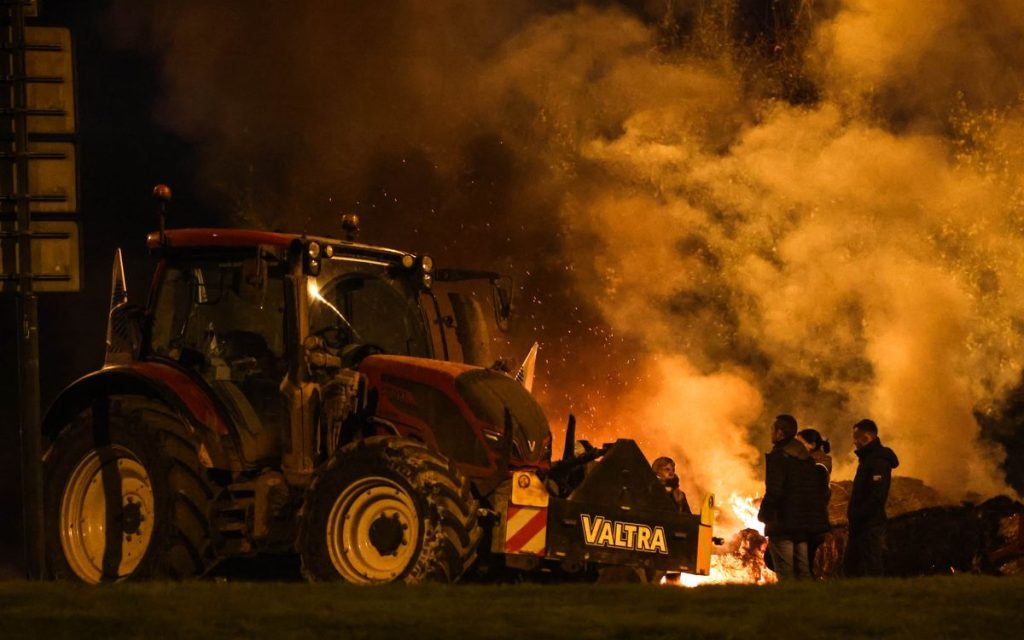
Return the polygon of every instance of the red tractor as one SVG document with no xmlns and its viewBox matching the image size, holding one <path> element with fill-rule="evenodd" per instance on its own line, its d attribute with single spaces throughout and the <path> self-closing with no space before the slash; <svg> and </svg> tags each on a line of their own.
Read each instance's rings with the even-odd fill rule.
<svg viewBox="0 0 1024 640">
<path fill-rule="evenodd" d="M 140 577 L 202 576 L 221 559 L 270 552 L 298 552 L 306 578 L 360 583 L 456 581 L 472 568 L 481 575 L 509 570 L 578 573 L 609 564 L 659 571 L 709 572 L 712 498 L 698 516 L 680 512 L 632 440 L 576 450 L 571 420 L 564 458 L 551 463 L 552 435 L 545 415 L 523 384 L 501 369 L 487 368 L 484 314 L 476 296 L 434 293 L 442 283 L 482 277 L 491 283 L 497 324 L 508 321 L 512 291 L 497 274 L 436 269 L 430 257 L 340 239 L 233 229 L 176 229 L 150 234 L 147 245 L 159 259 L 146 306 L 129 304 L 116 261 L 105 367 L 74 382 L 56 400 L 44 420 L 45 513 L 49 571 L 55 577 L 94 583 Z"/>
</svg>

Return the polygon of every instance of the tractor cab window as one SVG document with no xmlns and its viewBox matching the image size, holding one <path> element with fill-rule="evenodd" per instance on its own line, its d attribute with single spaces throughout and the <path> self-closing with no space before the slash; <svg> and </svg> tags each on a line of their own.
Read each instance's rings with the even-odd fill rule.
<svg viewBox="0 0 1024 640">
<path fill-rule="evenodd" d="M 231 256 L 220 259 L 171 261 L 167 265 L 153 312 L 151 346 L 153 355 L 173 360 L 204 377 L 244 431 L 243 438 L 250 437 L 247 458 L 253 461 L 270 456 L 279 448 L 277 432 L 283 425 L 287 415 L 279 389 L 287 370 L 284 324 L 283 266 L 268 260 L 260 261 L 251 254 L 243 258 Z"/>
<path fill-rule="evenodd" d="M 390 354 L 428 357 L 432 356 L 432 346 L 423 313 L 419 305 L 418 292 L 402 279 L 391 277 L 385 268 L 373 268 L 366 265 L 335 259 L 324 265 L 323 271 L 317 279 L 310 278 L 308 286 L 310 302 L 309 332 L 322 338 L 329 349 L 341 351 L 358 346 L 371 346 Z"/>
</svg>

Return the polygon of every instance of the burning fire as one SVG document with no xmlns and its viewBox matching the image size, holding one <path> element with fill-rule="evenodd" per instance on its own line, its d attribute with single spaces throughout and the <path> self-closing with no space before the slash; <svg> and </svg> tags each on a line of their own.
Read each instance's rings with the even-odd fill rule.
<svg viewBox="0 0 1024 640">
<path fill-rule="evenodd" d="M 764 524 L 760 522 L 757 518 L 758 509 L 755 505 L 758 496 L 748 497 L 740 496 L 734 492 L 730 496 L 728 503 L 737 519 L 742 523 L 744 529 L 753 529 L 763 536 L 764 532 Z"/>
<path fill-rule="evenodd" d="M 727 543 L 715 551 L 711 559 L 711 569 L 709 575 L 703 576 L 683 573 L 676 577 L 662 579 L 661 584 L 689 587 L 694 587 L 707 584 L 768 584 L 777 582 L 776 575 L 765 567 L 764 556 L 767 546 L 767 541 L 763 535 L 765 525 L 757 520 L 757 496 L 747 497 L 732 493 L 727 503 L 731 511 L 732 519 L 740 523 L 742 527 L 732 533 Z"/>
</svg>

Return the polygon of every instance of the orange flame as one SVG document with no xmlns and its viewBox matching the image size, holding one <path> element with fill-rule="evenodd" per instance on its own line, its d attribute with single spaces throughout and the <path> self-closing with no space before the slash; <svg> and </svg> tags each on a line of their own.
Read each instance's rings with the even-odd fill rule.
<svg viewBox="0 0 1024 640">
<path fill-rule="evenodd" d="M 758 508 L 754 505 L 758 496 L 748 497 L 741 496 L 735 493 L 731 493 L 728 503 L 732 509 L 734 514 L 743 525 L 743 529 L 752 529 L 758 532 L 759 534 L 764 535 L 764 524 L 757 519 Z"/>
<path fill-rule="evenodd" d="M 703 576 L 684 573 L 673 579 L 663 578 L 661 584 L 686 587 L 690 588 L 710 584 L 770 584 L 778 582 L 775 574 L 763 566 L 763 559 L 758 566 L 752 566 L 743 560 L 740 556 L 733 554 L 717 554 L 712 556 L 711 570 L 709 575 Z"/>
<path fill-rule="evenodd" d="M 742 524 L 742 529 L 734 532 L 724 549 L 716 551 L 711 559 L 711 570 L 708 576 L 688 574 L 663 578 L 660 584 L 688 587 L 695 587 L 708 584 L 769 584 L 777 582 L 777 576 L 765 567 L 764 560 L 766 542 L 763 536 L 764 525 L 757 520 L 757 496 L 747 497 L 732 493 L 727 503 L 731 510 L 732 519 Z"/>
</svg>

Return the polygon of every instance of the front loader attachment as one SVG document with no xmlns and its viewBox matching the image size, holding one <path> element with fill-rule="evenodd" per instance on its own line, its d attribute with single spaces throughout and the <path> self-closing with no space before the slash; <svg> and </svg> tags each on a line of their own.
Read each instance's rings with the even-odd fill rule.
<svg viewBox="0 0 1024 640">
<path fill-rule="evenodd" d="M 713 525 L 713 495 L 705 499 L 701 515 L 682 512 L 657 478 L 635 441 L 622 439 L 609 446 L 589 471 L 581 483 L 564 498 L 537 491 L 544 483 L 532 472 L 514 472 L 511 492 L 498 538 L 504 541 L 503 548 L 493 549 L 509 555 L 526 555 L 559 561 L 565 566 L 581 566 L 591 563 L 700 574 L 709 573 Z"/>
</svg>

